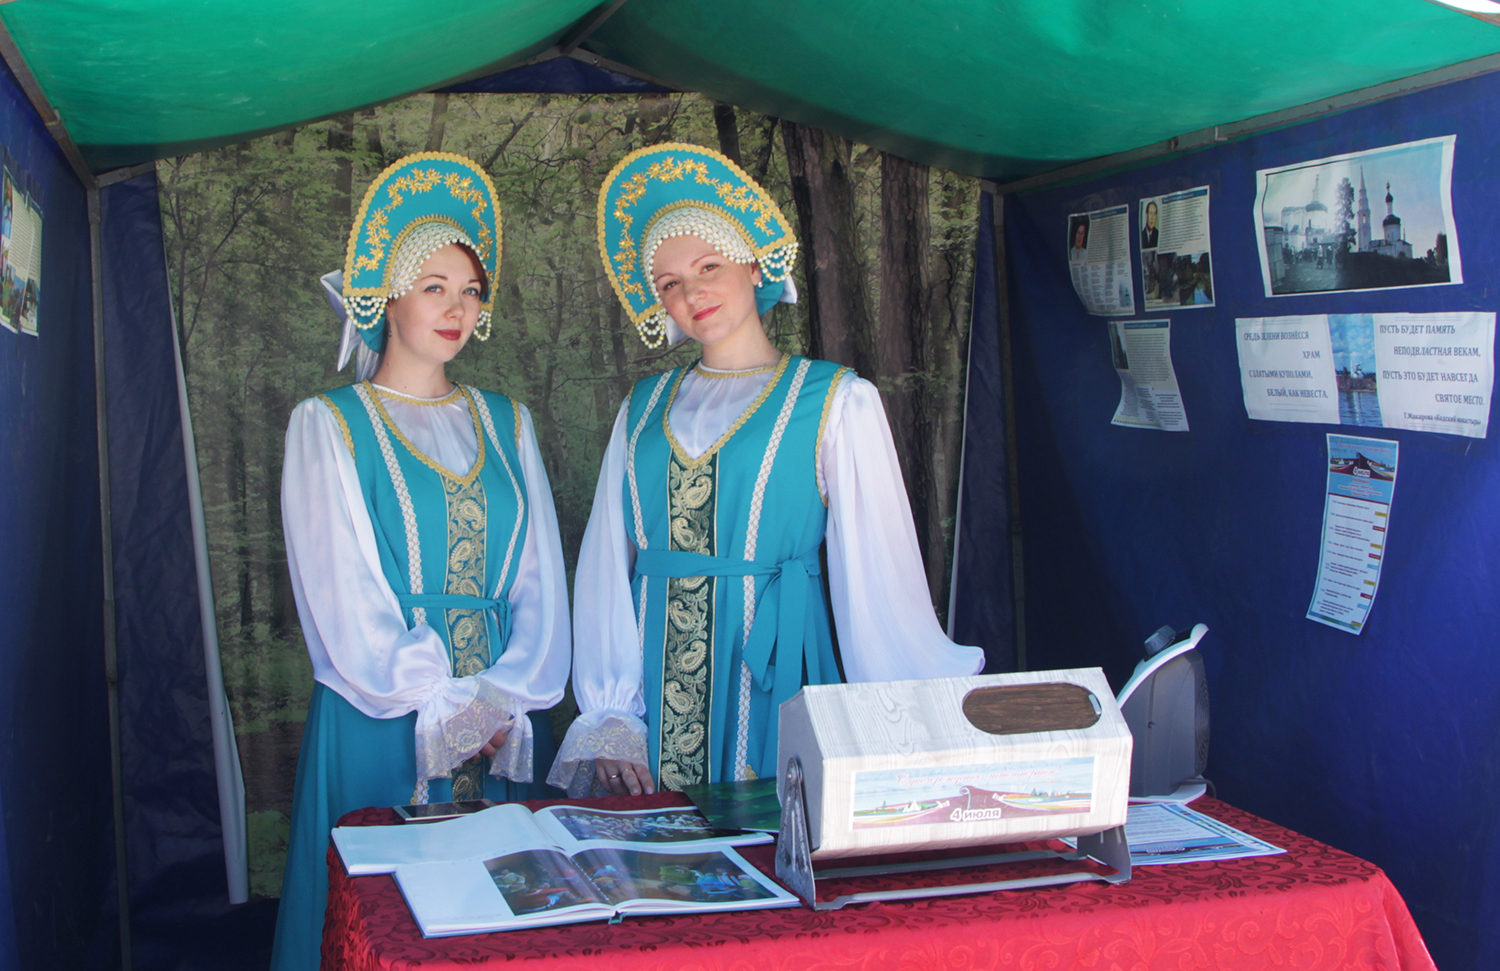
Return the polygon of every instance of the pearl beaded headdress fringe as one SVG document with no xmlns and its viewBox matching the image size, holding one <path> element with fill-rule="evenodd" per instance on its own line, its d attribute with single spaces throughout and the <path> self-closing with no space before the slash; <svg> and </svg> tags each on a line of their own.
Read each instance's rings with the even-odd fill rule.
<svg viewBox="0 0 1500 971">
<path fill-rule="evenodd" d="M 789 221 L 769 193 L 729 158 L 704 146 L 671 142 L 636 149 L 619 161 L 599 187 L 598 236 L 601 257 L 610 282 L 645 344 L 652 348 L 680 340 L 683 336 L 664 308 L 652 276 L 651 260 L 663 240 L 680 234 L 701 237 L 732 262 L 758 264 L 762 281 L 755 291 L 756 312 L 764 314 L 777 302 L 795 302 L 796 292 L 790 277 L 799 249 Z"/>
<path fill-rule="evenodd" d="M 403 157 L 384 169 L 368 186 L 350 231 L 342 276 L 342 309 L 363 343 L 376 355 L 384 350 L 387 333 L 387 303 L 411 291 L 425 261 L 444 245 L 462 243 L 474 254 L 489 285 L 497 278 L 501 255 L 502 225 L 498 198 L 489 175 L 473 160 L 452 153 L 422 152 Z M 474 337 L 484 340 L 491 332 L 492 286 L 483 295 Z"/>
<path fill-rule="evenodd" d="M 643 265 L 654 286 L 654 253 L 666 239 L 679 236 L 694 236 L 706 242 L 726 258 L 735 263 L 746 264 L 755 262 L 754 252 L 741 234 L 725 218 L 710 210 L 693 206 L 684 206 L 667 212 L 649 227 L 643 246 L 644 261 Z"/>
<path fill-rule="evenodd" d="M 416 224 L 407 231 L 391 261 L 389 277 L 390 288 L 385 299 L 394 300 L 409 292 L 417 281 L 422 267 L 431 256 L 446 245 L 461 244 L 473 252 L 476 247 L 466 234 L 445 221 L 433 220 Z M 477 340 L 486 341 L 490 335 L 492 322 L 490 310 L 481 310 L 474 335 Z"/>
<path fill-rule="evenodd" d="M 654 254 L 665 239 L 680 236 L 693 236 L 705 241 L 724 257 L 734 263 L 748 264 L 757 262 L 752 249 L 741 233 L 731 222 L 712 210 L 686 205 L 666 212 L 649 227 L 643 246 L 644 266 L 654 289 Z M 642 322 L 642 337 L 656 336 L 658 343 L 664 338 L 668 344 L 676 344 L 685 336 L 663 308 L 655 317 Z M 784 288 L 776 299 L 780 302 L 796 303 L 798 294 L 787 270 Z M 761 287 L 766 283 L 768 268 L 763 266 Z M 795 243 L 791 252 L 795 259 Z"/>
</svg>

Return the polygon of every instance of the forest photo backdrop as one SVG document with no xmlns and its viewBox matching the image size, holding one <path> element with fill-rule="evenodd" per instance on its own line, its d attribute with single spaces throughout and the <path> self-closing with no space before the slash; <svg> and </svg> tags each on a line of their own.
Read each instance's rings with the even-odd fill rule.
<svg viewBox="0 0 1500 971">
<path fill-rule="evenodd" d="M 297 401 L 352 379 L 334 370 L 339 331 L 317 278 L 341 265 L 353 211 L 373 177 L 400 156 L 423 149 L 456 152 L 478 161 L 493 177 L 502 202 L 504 239 L 493 336 L 487 343 L 471 342 L 449 371 L 453 379 L 507 393 L 530 406 L 552 484 L 570 577 L 615 411 L 636 379 L 694 360 L 693 345 L 647 350 L 623 316 L 599 261 L 594 209 L 599 185 L 614 163 L 632 149 L 669 140 L 717 147 L 764 183 L 793 221 L 803 248 L 795 274 L 802 302 L 778 307 L 765 320 L 778 348 L 842 362 L 879 386 L 890 418 L 935 604 L 946 613 L 979 194 L 978 181 L 894 157 L 827 132 L 732 108 L 697 95 L 436 94 L 421 95 L 199 155 L 161 161 L 157 168 L 177 326 L 197 441 L 221 653 L 246 785 L 253 895 L 278 895 L 300 734 L 313 682 L 285 566 L 279 499 L 284 429 Z M 552 712 L 559 731 L 572 716 L 571 697 Z"/>
</svg>

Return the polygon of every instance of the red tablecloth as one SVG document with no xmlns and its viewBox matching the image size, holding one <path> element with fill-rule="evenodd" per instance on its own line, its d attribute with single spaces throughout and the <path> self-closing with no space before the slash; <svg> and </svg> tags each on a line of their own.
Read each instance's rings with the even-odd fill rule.
<svg viewBox="0 0 1500 971">
<path fill-rule="evenodd" d="M 1251 971 L 1333 971 L 1337 969 L 1434 971 L 1430 957 L 1402 899 L 1380 868 L 1213 799 L 1201 799 L 1193 807 L 1288 850 L 1287 854 L 1223 862 L 1135 868 L 1132 882 L 1116 887 L 1093 883 L 978 895 L 850 906 L 837 912 L 814 913 L 803 908 L 665 917 L 632 917 L 615 926 L 599 922 L 431 940 L 423 938 L 391 876 L 347 877 L 334 849 L 329 849 L 330 891 L 323 947 L 325 971 L 472 969 L 524 961 L 541 971 L 710 971 L 855 969 L 1063 971 L 1076 968 L 1094 971 Z M 647 798 L 592 800 L 601 808 L 645 808 L 686 803 L 678 793 Z M 389 809 L 366 809 L 344 816 L 344 826 L 396 823 Z M 749 847 L 743 854 L 768 872 L 773 869 L 769 847 Z M 949 871 L 943 881 L 995 879 L 988 871 Z"/>
</svg>

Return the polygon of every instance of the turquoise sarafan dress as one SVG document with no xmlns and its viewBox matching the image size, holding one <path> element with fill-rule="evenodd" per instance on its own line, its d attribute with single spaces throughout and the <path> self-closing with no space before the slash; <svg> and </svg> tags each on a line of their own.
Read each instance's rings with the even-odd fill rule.
<svg viewBox="0 0 1500 971">
<path fill-rule="evenodd" d="M 511 632 L 510 599 L 531 513 L 518 447 L 522 426 L 521 407 L 502 395 L 459 386 L 473 420 L 478 449 L 472 468 L 460 477 L 418 451 L 392 419 L 374 386 L 363 381 L 319 396 L 299 407 L 326 407 L 332 414 L 353 461 L 386 582 L 399 603 L 407 628 L 428 625 L 445 645 L 452 678 L 465 678 L 487 670 L 506 653 Z M 548 797 L 557 793 L 538 783 L 518 783 L 490 775 L 490 760 L 478 754 L 439 777 L 423 780 L 421 766 L 449 751 L 477 749 L 493 731 L 490 722 L 471 716 L 500 706 L 525 708 L 502 694 L 487 696 L 490 683 L 479 678 L 480 698 L 425 739 L 417 712 L 391 718 L 372 718 L 322 681 L 315 685 L 302 741 L 294 794 L 290 839 L 272 967 L 280 971 L 318 968 L 328 884 L 325 858 L 330 830 L 342 814 L 363 807 L 485 798 L 502 801 Z M 534 741 L 534 752 L 509 745 L 497 755 L 508 775 L 532 778 L 533 765 L 545 771 L 556 749 L 547 717 L 542 713 L 530 716 L 530 733 L 512 727 L 513 741 Z"/>
<path fill-rule="evenodd" d="M 778 707 L 805 685 L 839 682 L 819 556 L 828 520 L 816 473 L 821 434 L 837 383 L 850 370 L 826 361 L 784 356 L 762 394 L 712 448 L 691 458 L 675 440 L 667 417 L 688 367 L 638 382 L 630 397 L 624 505 L 627 530 L 637 549 L 632 585 L 642 646 L 649 757 L 663 788 L 775 775 Z"/>
</svg>

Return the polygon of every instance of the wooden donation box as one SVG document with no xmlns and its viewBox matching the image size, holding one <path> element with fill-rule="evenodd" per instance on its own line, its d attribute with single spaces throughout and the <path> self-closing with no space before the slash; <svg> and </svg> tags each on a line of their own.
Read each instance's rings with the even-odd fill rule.
<svg viewBox="0 0 1500 971">
<path fill-rule="evenodd" d="M 778 760 L 783 818 L 777 861 L 778 876 L 810 906 L 829 910 L 850 902 L 1099 880 L 1115 884 L 1130 879 L 1129 851 L 1124 838 L 1133 739 L 1101 669 L 1090 668 L 912 681 L 809 686 L 781 706 Z M 1077 853 L 1041 850 L 895 865 L 911 870 L 1056 857 L 1075 861 L 1090 857 L 1116 869 L 1111 876 L 1092 868 L 1019 880 L 855 895 L 816 905 L 812 861 L 1046 840 L 1066 836 L 1079 838 Z M 891 873 L 891 866 L 818 870 L 816 877 Z"/>
</svg>

